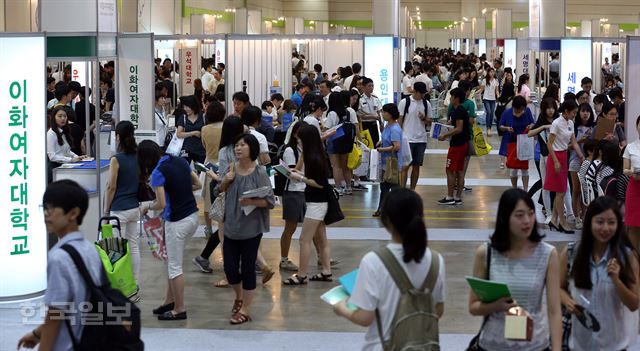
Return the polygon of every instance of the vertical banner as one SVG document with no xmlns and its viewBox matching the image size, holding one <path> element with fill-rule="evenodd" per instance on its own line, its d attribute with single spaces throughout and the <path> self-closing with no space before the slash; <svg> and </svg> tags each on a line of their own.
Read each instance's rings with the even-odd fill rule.
<svg viewBox="0 0 640 351">
<path fill-rule="evenodd" d="M 0 295 L 0 301 L 13 299 L 43 292 L 46 288 L 47 231 L 44 223 L 43 212 L 40 206 L 46 185 L 46 118 L 44 105 L 45 97 L 45 37 L 40 36 L 0 37 L 0 109 L 5 121 L 0 129 L 0 147 L 3 157 L 1 162 L 4 170 L 0 175 L 0 225 L 3 229 L 0 235 Z"/>
<path fill-rule="evenodd" d="M 561 39 L 560 77 L 561 85 L 560 97 L 569 92 L 575 93 L 581 90 L 581 81 L 583 77 L 591 77 L 592 73 L 592 57 L 591 53 L 592 47 L 590 39 Z"/>
<path fill-rule="evenodd" d="M 91 81 L 91 71 L 87 72 L 86 68 L 86 62 L 82 62 L 74 61 L 72 64 L 71 76 L 71 80 L 79 82 L 83 86 L 88 85 Z"/>
<path fill-rule="evenodd" d="M 196 46 L 192 48 L 186 48 L 180 49 L 180 59 L 179 63 L 180 71 L 180 83 L 181 87 L 180 92 L 183 95 L 192 95 L 194 92 L 194 80 L 200 77 L 200 63 L 201 59 Z"/>
<path fill-rule="evenodd" d="M 517 44 L 515 39 L 504 39 L 504 67 L 511 67 L 515 71 L 517 67 L 516 50 Z M 514 76 L 514 80 L 518 79 Z"/>
<path fill-rule="evenodd" d="M 626 102 L 625 113 L 625 129 L 627 140 L 630 143 L 638 139 L 638 135 L 636 125 L 637 116 L 640 116 L 640 99 L 636 98 L 640 96 L 640 37 L 628 37 L 626 52 L 627 68 L 624 79 L 625 85 L 625 94 L 628 98 Z"/>
<path fill-rule="evenodd" d="M 529 44 L 529 39 L 517 39 L 517 60 L 515 65 L 516 69 L 515 70 L 516 74 L 514 76 L 514 81 L 518 82 L 517 81 L 520 75 L 529 73 L 529 57 L 530 53 Z"/>
<path fill-rule="evenodd" d="M 219 39 L 215 41 L 215 61 L 216 67 L 218 63 L 225 63 L 226 57 L 225 59 L 226 53 L 226 41 L 224 40 Z"/>
<path fill-rule="evenodd" d="M 382 104 L 390 103 L 394 103 L 394 88 L 395 84 L 393 63 L 394 59 L 393 37 L 390 36 L 386 37 L 365 37 L 364 44 L 365 57 L 364 58 L 364 71 L 367 76 L 373 80 L 374 84 L 374 89 L 373 94 L 379 98 Z"/>
<path fill-rule="evenodd" d="M 488 54 L 487 53 L 487 40 L 485 39 L 479 39 L 478 44 L 478 55 Z"/>
<path fill-rule="evenodd" d="M 154 115 L 153 111 L 154 97 L 154 82 L 153 38 L 152 34 L 141 34 L 119 35 L 118 40 L 118 75 L 118 97 L 117 101 L 120 113 L 119 120 L 130 120 L 137 129 L 149 130 L 154 128 Z"/>
</svg>

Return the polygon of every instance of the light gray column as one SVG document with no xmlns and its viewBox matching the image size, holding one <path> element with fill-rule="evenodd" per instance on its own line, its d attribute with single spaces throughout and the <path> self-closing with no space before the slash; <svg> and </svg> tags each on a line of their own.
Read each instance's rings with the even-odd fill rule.
<svg viewBox="0 0 640 351">
<path fill-rule="evenodd" d="M 193 15 L 193 13 L 190 17 L 190 34 L 204 34 L 204 15 Z"/>
<path fill-rule="evenodd" d="M 325 35 L 329 34 L 329 23 L 327 22 L 319 22 L 317 20 L 314 26 L 315 30 L 315 34 L 321 34 Z"/>
<path fill-rule="evenodd" d="M 4 27 L 7 32 L 31 32 L 31 16 L 30 1 L 26 0 L 21 0 L 17 1 L 13 0 L 4 0 L 4 7 L 5 14 L 4 19 Z"/>
<path fill-rule="evenodd" d="M 240 8 L 236 10 L 234 15 L 233 32 L 235 34 L 244 34 L 244 35 L 248 34 L 248 10 L 245 8 Z"/>
<path fill-rule="evenodd" d="M 0 32 L 4 32 L 5 30 L 5 0 L 0 0 Z"/>
<path fill-rule="evenodd" d="M 512 38 L 512 14 L 510 9 L 495 9 L 492 13 L 492 32 L 494 39 Z"/>
<path fill-rule="evenodd" d="M 472 38 L 473 40 L 478 39 L 484 39 L 486 36 L 486 22 L 484 18 L 482 17 L 479 18 L 477 17 L 472 19 Z"/>
<path fill-rule="evenodd" d="M 304 34 L 304 19 L 300 17 L 285 17 L 285 34 L 294 35 Z"/>
<path fill-rule="evenodd" d="M 383 34 L 397 36 L 399 35 L 399 14 L 400 6 L 399 8 L 400 0 L 372 0 L 372 7 L 373 34 Z"/>
<path fill-rule="evenodd" d="M 580 36 L 583 37 L 591 37 L 592 29 L 592 21 L 588 20 L 582 20 L 581 23 L 581 32 Z"/>
<path fill-rule="evenodd" d="M 562 37 L 566 34 L 566 0 L 529 0 L 529 37 L 537 38 Z"/>
</svg>

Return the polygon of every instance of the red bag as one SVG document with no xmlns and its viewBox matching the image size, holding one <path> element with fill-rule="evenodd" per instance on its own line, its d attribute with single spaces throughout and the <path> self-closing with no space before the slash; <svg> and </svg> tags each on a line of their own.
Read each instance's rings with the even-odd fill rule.
<svg viewBox="0 0 640 351">
<path fill-rule="evenodd" d="M 529 169 L 529 160 L 522 161 L 517 158 L 517 142 L 507 143 L 507 158 L 506 167 L 510 169 Z"/>
<path fill-rule="evenodd" d="M 152 218 L 146 215 L 142 218 L 143 226 L 143 231 L 147 240 L 147 243 L 152 254 L 155 258 L 163 261 L 167 261 L 167 253 L 165 241 L 164 236 L 164 227 L 160 216 Z"/>
</svg>

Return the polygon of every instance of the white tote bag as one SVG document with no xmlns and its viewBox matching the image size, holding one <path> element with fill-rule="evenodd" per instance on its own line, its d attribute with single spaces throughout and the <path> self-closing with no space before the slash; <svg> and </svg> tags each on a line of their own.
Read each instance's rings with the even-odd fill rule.
<svg viewBox="0 0 640 351">
<path fill-rule="evenodd" d="M 177 135 L 177 130 L 173 135 L 173 136 L 169 144 L 166 149 L 165 153 L 178 157 L 180 157 L 182 152 L 183 142 L 184 144 L 184 138 L 179 138 Z M 184 118 L 184 124 L 186 127 L 186 115 Z"/>
<path fill-rule="evenodd" d="M 521 161 L 533 160 L 535 156 L 534 146 L 535 142 L 534 138 L 530 138 L 527 134 L 517 134 L 517 159 Z"/>
<path fill-rule="evenodd" d="M 374 181 L 379 181 L 380 179 L 380 173 L 381 169 L 380 164 L 380 153 L 375 149 L 371 149 L 370 154 L 369 174 L 369 178 Z"/>
</svg>

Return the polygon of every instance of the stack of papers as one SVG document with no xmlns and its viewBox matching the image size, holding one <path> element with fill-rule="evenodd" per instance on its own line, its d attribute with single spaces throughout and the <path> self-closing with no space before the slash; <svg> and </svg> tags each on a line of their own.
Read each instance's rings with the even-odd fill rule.
<svg viewBox="0 0 640 351">
<path fill-rule="evenodd" d="M 441 134 L 449 131 L 449 129 L 453 128 L 452 126 L 444 124 L 438 123 L 433 123 L 433 124 L 431 128 L 431 137 L 435 139 L 438 139 Z"/>
<path fill-rule="evenodd" d="M 249 198 L 264 198 L 268 196 L 272 191 L 272 187 L 268 186 L 264 186 L 259 188 L 251 190 L 245 191 L 240 197 L 240 199 Z M 257 207 L 252 205 L 250 206 L 241 206 L 245 216 L 248 215 Z"/>
<path fill-rule="evenodd" d="M 349 298 L 353 291 L 358 272 L 358 269 L 357 269 L 337 279 L 342 285 L 337 286 L 333 288 L 321 295 L 321 299 L 331 305 L 334 305 L 344 300 Z M 347 302 L 347 308 L 353 311 L 357 310 L 359 308 L 355 305 Z"/>
</svg>

